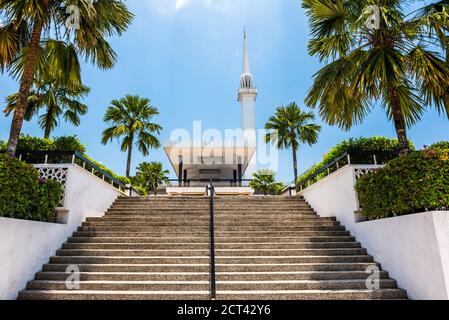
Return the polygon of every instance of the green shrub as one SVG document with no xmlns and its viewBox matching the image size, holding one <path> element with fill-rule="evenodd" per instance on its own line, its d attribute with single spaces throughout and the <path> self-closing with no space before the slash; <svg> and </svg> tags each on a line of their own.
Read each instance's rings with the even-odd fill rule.
<svg viewBox="0 0 449 320">
<path fill-rule="evenodd" d="M 76 136 L 64 136 L 48 139 L 34 137 L 27 135 L 21 135 L 18 142 L 18 145 L 16 154 L 26 154 L 26 152 L 39 151 L 76 151 L 82 154 L 87 159 L 104 171 L 111 175 L 111 176 L 124 184 L 129 184 L 130 182 L 128 178 L 118 175 L 104 165 L 93 159 L 86 154 L 86 148 Z M 47 160 L 52 163 L 65 163 L 72 160 L 65 156 L 51 156 Z M 24 161 L 28 161 L 33 163 L 44 162 L 44 155 L 36 156 L 28 156 L 30 155 L 22 157 Z M 0 141 L 0 151 L 6 150 L 6 142 Z M 96 175 L 102 178 L 102 175 L 97 172 Z"/>
<path fill-rule="evenodd" d="M 339 157 L 346 153 L 350 154 L 351 163 L 356 164 L 373 164 L 374 160 L 373 155 L 376 155 L 377 163 L 380 164 L 384 164 L 398 156 L 399 145 L 398 144 L 397 139 L 392 139 L 384 137 L 372 137 L 368 138 L 353 138 L 343 141 L 332 148 L 323 156 L 323 160 L 313 166 L 298 178 L 298 183 L 304 180 L 308 177 L 313 174 L 326 165 L 329 164 Z M 414 150 L 414 146 L 412 142 L 410 142 L 411 149 Z M 342 160 L 343 165 L 346 159 Z M 328 173 L 323 173 L 322 176 L 326 175 Z M 336 167 L 331 169 L 336 170 Z"/>
<path fill-rule="evenodd" d="M 430 149 L 413 152 L 407 156 L 402 156 L 389 162 L 386 167 L 373 173 L 362 176 L 356 183 L 356 189 L 364 215 L 370 220 L 440 209 L 449 208 L 449 149 Z"/>
<path fill-rule="evenodd" d="M 109 174 L 115 179 L 126 185 L 126 184 L 130 184 L 130 180 L 126 177 L 115 174 L 114 172 L 101 163 L 93 159 L 89 156 L 85 154 L 83 156 L 94 164 L 99 168 Z M 101 175 L 97 172 L 96 171 L 97 176 L 101 178 Z"/>
<path fill-rule="evenodd" d="M 285 187 L 281 182 L 276 182 L 276 172 L 272 170 L 268 169 L 261 169 L 256 172 L 253 175 L 252 181 L 249 183 L 249 187 L 253 189 L 257 192 L 266 195 L 270 194 L 275 195 L 279 194 Z"/>
<path fill-rule="evenodd" d="M 16 154 L 18 154 L 25 151 L 33 150 L 46 151 L 50 151 L 54 150 L 53 140 L 51 139 L 40 138 L 27 135 L 21 135 L 20 137 L 17 145 Z"/>
<path fill-rule="evenodd" d="M 84 153 L 86 149 L 76 136 L 63 136 L 52 139 L 53 138 L 48 139 L 30 136 L 28 135 L 21 135 L 18 142 L 16 154 L 19 154 L 28 151 L 77 151 L 81 153 Z M 5 141 L 0 141 L 0 151 L 5 151 L 7 144 Z"/>
<path fill-rule="evenodd" d="M 54 208 L 58 205 L 62 192 L 60 184 L 54 181 L 46 181 L 39 179 L 39 175 L 36 169 L 32 166 L 9 156 L 4 154 L 0 156 L 0 216 L 21 219 L 49 222 L 54 222 Z"/>
<path fill-rule="evenodd" d="M 443 141 L 436 143 L 430 146 L 432 147 L 429 148 L 436 149 L 440 149 L 444 150 L 449 149 L 449 141 Z"/>
<path fill-rule="evenodd" d="M 76 136 L 60 136 L 62 137 L 58 137 L 53 140 L 53 150 L 60 151 L 76 151 L 82 154 L 86 153 L 86 149 L 85 147 Z"/>
</svg>

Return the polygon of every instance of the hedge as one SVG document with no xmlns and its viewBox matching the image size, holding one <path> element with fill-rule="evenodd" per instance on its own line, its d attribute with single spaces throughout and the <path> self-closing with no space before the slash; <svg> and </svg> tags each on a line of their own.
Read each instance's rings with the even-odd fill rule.
<svg viewBox="0 0 449 320">
<path fill-rule="evenodd" d="M 82 154 L 85 158 L 89 160 L 101 169 L 109 174 L 116 179 L 124 184 L 128 184 L 130 183 L 128 178 L 118 175 L 114 172 L 99 162 L 89 157 L 86 153 L 86 148 L 76 136 L 64 136 L 48 139 L 30 136 L 28 135 L 21 135 L 19 139 L 16 154 L 18 154 L 33 151 L 76 151 Z M 6 143 L 1 141 L 0 142 L 0 151 L 5 151 L 6 147 Z M 59 163 L 58 159 L 52 159 L 54 161 Z M 61 161 L 68 161 L 64 157 Z"/>
<path fill-rule="evenodd" d="M 449 149 L 428 148 L 422 151 L 413 152 L 409 155 L 400 157 L 389 162 L 384 168 L 363 176 L 357 181 L 356 188 L 363 215 L 371 220 L 434 210 L 440 210 L 449 208 Z"/>
<path fill-rule="evenodd" d="M 384 137 L 372 137 L 366 138 L 360 137 L 362 138 L 353 138 L 343 141 L 332 148 L 324 155 L 322 161 L 321 161 L 313 166 L 298 178 L 298 183 L 310 176 L 326 165 L 329 164 L 339 157 L 346 153 L 350 154 L 351 163 L 356 164 L 373 164 L 374 160 L 373 155 L 376 155 L 377 163 L 380 164 L 384 164 L 398 156 L 399 146 L 397 139 L 392 139 Z M 414 150 L 414 146 L 412 142 L 410 142 L 411 149 Z M 323 173 L 325 176 L 327 173 Z"/>
<path fill-rule="evenodd" d="M 59 203 L 62 191 L 59 183 L 55 181 L 40 179 L 38 171 L 31 165 L 18 160 L 6 154 L 0 155 L 0 216 L 4 217 L 47 222 L 54 222 L 54 209 Z"/>
</svg>

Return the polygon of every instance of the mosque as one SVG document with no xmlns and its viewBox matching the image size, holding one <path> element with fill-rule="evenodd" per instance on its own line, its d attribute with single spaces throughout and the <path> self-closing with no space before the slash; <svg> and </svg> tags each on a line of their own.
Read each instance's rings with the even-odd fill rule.
<svg viewBox="0 0 449 320">
<path fill-rule="evenodd" d="M 246 182 L 256 170 L 256 139 L 255 116 L 255 104 L 258 92 L 254 84 L 253 77 L 250 71 L 250 64 L 247 45 L 247 36 L 245 30 L 244 34 L 243 57 L 243 70 L 241 74 L 237 100 L 240 104 L 242 119 L 241 129 L 235 139 L 231 140 L 218 141 L 169 141 L 164 145 L 164 149 L 177 176 L 178 180 L 175 186 L 167 187 L 167 194 L 172 195 L 181 195 L 204 194 L 205 185 L 212 180 L 216 188 L 217 194 L 242 195 L 254 194 L 254 190 L 248 187 Z"/>
</svg>

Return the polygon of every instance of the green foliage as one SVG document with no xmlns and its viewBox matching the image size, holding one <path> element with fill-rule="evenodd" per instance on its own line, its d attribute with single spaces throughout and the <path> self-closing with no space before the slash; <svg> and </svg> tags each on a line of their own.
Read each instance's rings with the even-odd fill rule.
<svg viewBox="0 0 449 320">
<path fill-rule="evenodd" d="M 137 172 L 135 178 L 133 178 L 133 182 L 139 187 L 138 191 L 144 191 L 145 196 L 146 195 L 152 192 L 156 194 L 158 186 L 164 183 L 168 183 L 169 181 L 168 175 L 169 171 L 163 169 L 162 163 L 156 162 L 146 163 L 148 162 L 144 162 L 139 164 L 137 168 Z"/>
<path fill-rule="evenodd" d="M 35 79 L 34 85 L 27 100 L 27 105 L 24 117 L 26 121 L 31 121 L 36 116 L 40 114 L 38 122 L 39 126 L 44 130 L 44 137 L 49 138 L 51 133 L 59 124 L 61 118 L 77 127 L 80 123 L 80 116 L 87 114 L 88 107 L 80 101 L 90 92 L 89 88 L 81 85 L 70 87 L 59 84 L 54 77 L 48 77 L 42 80 Z M 14 93 L 6 98 L 7 105 L 4 111 L 7 116 L 15 110 L 17 102 L 18 94 Z M 45 112 L 41 113 L 42 109 Z"/>
<path fill-rule="evenodd" d="M 373 173 L 362 176 L 356 183 L 356 189 L 364 215 L 370 220 L 433 210 L 449 208 L 449 149 L 435 149 L 431 148 L 420 151 L 416 151 L 407 156 L 402 156 L 389 162 L 386 167 Z"/>
<path fill-rule="evenodd" d="M 281 183 L 276 181 L 275 177 L 276 175 L 275 171 L 267 169 L 262 169 L 253 174 L 253 178 L 249 185 L 252 188 L 257 192 L 263 193 L 265 195 L 272 194 L 276 195 L 280 193 L 284 189 L 284 185 Z"/>
<path fill-rule="evenodd" d="M 318 109 L 323 120 L 330 125 L 335 125 L 346 130 L 362 122 L 378 102 L 386 113 L 388 119 L 394 123 L 402 153 L 408 151 L 406 136 L 406 129 L 419 121 L 427 108 L 435 108 L 438 112 L 449 116 L 449 66 L 447 62 L 447 27 L 449 23 L 449 3 L 445 1 L 434 1 L 428 6 L 428 1 L 416 0 L 411 11 L 410 6 L 411 1 L 335 0 L 301 0 L 309 21 L 311 39 L 308 45 L 309 54 L 317 57 L 326 65 L 314 75 L 314 81 L 305 100 L 307 105 Z M 379 28 L 366 27 L 366 21 L 371 20 L 372 11 L 368 9 L 370 5 L 376 5 L 380 13 L 378 18 Z"/>
<path fill-rule="evenodd" d="M 64 136 L 48 139 L 30 136 L 28 135 L 21 135 L 18 143 L 17 154 L 32 151 L 76 151 L 82 154 L 87 159 L 104 171 L 111 175 L 111 176 L 124 184 L 129 184 L 130 182 L 128 178 L 118 175 L 104 165 L 88 156 L 86 153 L 86 148 L 76 136 Z M 50 158 L 49 161 L 57 163 L 68 162 L 67 157 Z M 0 142 L 0 151 L 4 151 L 6 148 L 6 142 Z M 97 175 L 101 178 L 100 174 Z"/>
<path fill-rule="evenodd" d="M 120 142 L 122 152 L 128 151 L 126 171 L 126 177 L 130 176 L 132 150 L 135 144 L 138 150 L 145 156 L 148 156 L 150 148 L 160 148 L 160 142 L 156 135 L 160 134 L 162 127 L 158 124 L 151 122 L 154 117 L 159 114 L 158 109 L 151 105 L 150 99 L 131 95 L 127 95 L 119 100 L 113 100 L 107 110 L 103 120 L 110 126 L 102 132 L 102 144 L 105 144 L 117 138 Z"/>
<path fill-rule="evenodd" d="M 313 112 L 305 111 L 301 110 L 299 106 L 294 102 L 288 105 L 277 108 L 275 114 L 269 118 L 268 122 L 265 125 L 265 129 L 270 131 L 264 138 L 267 143 L 272 142 L 278 149 L 284 149 L 291 148 L 293 153 L 293 162 L 294 180 L 296 180 L 298 176 L 297 159 L 297 154 L 296 154 L 300 144 L 305 144 L 312 145 L 317 143 L 319 134 L 321 130 L 321 126 L 311 122 L 315 120 L 315 116 Z"/>
<path fill-rule="evenodd" d="M 130 184 L 130 180 L 126 177 L 118 175 L 114 172 L 101 163 L 93 159 L 89 156 L 87 154 L 83 154 L 83 155 L 86 159 L 90 161 L 97 166 L 102 170 L 109 174 L 115 179 L 116 179 L 126 185 L 126 184 Z M 97 173 L 100 178 L 101 178 L 101 174 Z"/>
<path fill-rule="evenodd" d="M 443 141 L 436 143 L 432 144 L 430 148 L 435 149 L 439 149 L 444 150 L 449 149 L 449 141 Z"/>
<path fill-rule="evenodd" d="M 64 136 L 53 138 L 48 139 L 26 135 L 21 135 L 18 142 L 17 154 L 27 151 L 77 151 L 81 153 L 84 153 L 86 149 L 85 147 L 76 136 Z M 6 150 L 6 142 L 0 140 L 0 151 Z"/>
<path fill-rule="evenodd" d="M 38 171 L 30 165 L 16 159 L 3 153 L 0 157 L 0 184 L 2 187 L 0 191 L 0 216 L 21 219 L 49 222 L 54 222 L 54 208 L 58 205 L 62 191 L 59 183 L 51 180 L 45 181 L 39 178 Z"/>
<path fill-rule="evenodd" d="M 17 150 L 17 154 L 18 154 L 22 153 L 20 152 L 37 150 L 42 151 L 54 151 L 54 142 L 52 139 L 48 139 L 30 136 L 28 135 L 21 135 L 18 142 Z"/>
<path fill-rule="evenodd" d="M 86 148 L 76 136 L 62 136 L 54 138 L 53 143 L 53 149 L 59 151 L 76 151 L 82 154 L 86 153 Z"/>
<path fill-rule="evenodd" d="M 323 160 L 313 166 L 298 178 L 299 183 L 326 165 L 332 162 L 339 157 L 346 153 L 350 154 L 351 163 L 356 164 L 373 164 L 374 160 L 373 155 L 376 155 L 377 163 L 380 164 L 384 164 L 398 156 L 399 152 L 399 145 L 397 139 L 392 139 L 384 137 L 374 137 L 364 138 L 353 138 L 343 141 L 332 148 L 323 156 Z M 414 148 L 413 143 L 409 141 L 412 151 Z M 334 171 L 336 168 L 332 168 Z M 327 173 L 323 173 L 325 176 Z"/>
</svg>

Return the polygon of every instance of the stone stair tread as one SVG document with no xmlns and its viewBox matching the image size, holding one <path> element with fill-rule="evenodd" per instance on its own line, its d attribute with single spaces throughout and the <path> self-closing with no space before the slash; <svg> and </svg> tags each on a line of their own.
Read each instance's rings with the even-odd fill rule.
<svg viewBox="0 0 449 320">
<path fill-rule="evenodd" d="M 20 299 L 94 300 L 98 299 L 117 300 L 176 300 L 209 299 L 210 263 L 209 218 L 209 197 L 157 197 L 139 198 L 119 197 L 102 217 L 87 218 L 35 277 L 19 295 Z M 403 299 L 407 297 L 405 291 L 397 288 L 396 281 L 390 279 L 387 271 L 380 271 L 380 290 L 366 290 L 367 267 L 374 265 L 381 267 L 334 217 L 320 217 L 302 197 L 228 197 L 220 196 L 215 198 L 215 242 L 217 299 L 261 299 Z M 65 290 L 66 268 L 74 264 L 80 268 L 80 290 Z"/>
</svg>

